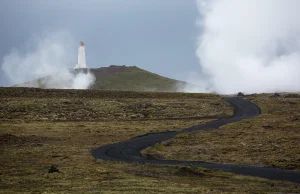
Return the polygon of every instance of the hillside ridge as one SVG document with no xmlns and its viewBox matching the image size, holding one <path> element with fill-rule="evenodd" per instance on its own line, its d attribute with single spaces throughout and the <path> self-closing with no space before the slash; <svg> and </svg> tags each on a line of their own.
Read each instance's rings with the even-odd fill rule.
<svg viewBox="0 0 300 194">
<path fill-rule="evenodd" d="M 88 88 L 91 89 L 113 90 L 132 91 L 152 91 L 175 92 L 180 91 L 180 88 L 187 86 L 193 86 L 193 84 L 165 77 L 148 71 L 140 68 L 136 66 L 126 66 L 110 65 L 109 67 L 105 67 L 84 69 L 71 69 L 70 71 L 72 74 L 85 73 L 89 72 L 95 76 L 95 82 Z M 45 88 L 57 88 L 52 86 L 48 87 L 45 83 L 49 80 L 53 79 L 53 75 L 37 79 L 21 84 L 14 85 L 14 87 L 24 87 Z"/>
</svg>

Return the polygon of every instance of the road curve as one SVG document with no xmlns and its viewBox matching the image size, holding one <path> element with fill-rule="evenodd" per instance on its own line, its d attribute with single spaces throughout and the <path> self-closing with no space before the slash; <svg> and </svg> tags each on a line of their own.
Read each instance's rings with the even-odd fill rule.
<svg viewBox="0 0 300 194">
<path fill-rule="evenodd" d="M 260 115 L 260 110 L 258 106 L 250 102 L 237 97 L 223 98 L 234 107 L 234 114 L 232 117 L 218 120 L 210 123 L 192 127 L 179 131 L 175 131 L 156 133 L 150 133 L 130 139 L 126 141 L 107 145 L 92 150 L 91 152 L 94 158 L 102 160 L 115 161 L 134 163 L 143 163 L 161 165 L 191 166 L 194 166 L 223 171 L 245 175 L 253 176 L 275 180 L 289 181 L 291 182 L 300 183 L 300 173 L 281 169 L 252 166 L 229 164 L 221 164 L 196 161 L 162 160 L 144 157 L 141 153 L 141 151 L 146 148 L 161 142 L 172 138 L 181 133 L 196 131 L 200 130 L 215 129 L 223 125 L 254 117 Z"/>
</svg>

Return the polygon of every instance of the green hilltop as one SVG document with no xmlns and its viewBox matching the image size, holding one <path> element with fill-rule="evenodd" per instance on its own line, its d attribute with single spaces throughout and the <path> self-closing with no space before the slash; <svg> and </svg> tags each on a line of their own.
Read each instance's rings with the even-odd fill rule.
<svg viewBox="0 0 300 194">
<path fill-rule="evenodd" d="M 164 77 L 139 68 L 135 66 L 128 67 L 124 66 L 111 66 L 109 67 L 104 67 L 96 69 L 90 69 L 91 73 L 95 75 L 96 79 L 95 83 L 90 87 L 93 89 L 121 90 L 142 91 L 176 91 L 178 87 L 188 83 L 184 82 Z"/>
<path fill-rule="evenodd" d="M 185 82 L 165 77 L 159 75 L 142 69 L 135 66 L 122 66 L 112 65 L 108 67 L 94 68 L 88 69 L 70 70 L 75 74 L 82 72 L 83 73 L 87 73 L 87 70 L 95 76 L 95 82 L 88 88 L 93 89 L 112 90 L 135 91 L 157 91 L 172 92 L 181 91 L 182 88 L 186 86 L 196 86 Z M 47 80 L 55 78 L 52 76 L 46 76 L 48 77 L 41 78 L 21 84 L 14 86 L 19 87 L 28 87 L 45 88 L 49 88 L 44 84 Z"/>
</svg>

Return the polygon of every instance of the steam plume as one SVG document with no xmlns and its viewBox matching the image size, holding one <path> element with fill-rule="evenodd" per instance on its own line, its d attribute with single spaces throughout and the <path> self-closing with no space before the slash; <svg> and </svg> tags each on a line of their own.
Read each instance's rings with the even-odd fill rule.
<svg viewBox="0 0 300 194">
<path fill-rule="evenodd" d="M 67 32 L 61 31 L 62 32 L 35 34 L 23 47 L 17 49 L 13 49 L 10 53 L 5 56 L 1 67 L 3 71 L 13 84 L 21 84 L 34 79 L 46 77 L 45 79 L 41 79 L 40 81 L 30 82 L 29 86 L 37 87 L 41 85 L 46 88 L 82 89 L 88 88 L 94 81 L 94 76 L 88 72 L 89 73 L 81 73 L 73 74 L 70 70 L 76 62 L 77 56 L 77 46 L 71 35 Z"/>
<path fill-rule="evenodd" d="M 198 42 L 197 56 L 203 69 L 203 74 L 210 76 L 206 81 L 207 86 L 213 91 L 220 93 L 235 93 L 240 91 L 248 93 L 261 92 L 300 92 L 300 14 L 299 10 L 300 4 L 300 0 L 196 0 L 200 14 L 198 24 L 202 32 Z"/>
</svg>

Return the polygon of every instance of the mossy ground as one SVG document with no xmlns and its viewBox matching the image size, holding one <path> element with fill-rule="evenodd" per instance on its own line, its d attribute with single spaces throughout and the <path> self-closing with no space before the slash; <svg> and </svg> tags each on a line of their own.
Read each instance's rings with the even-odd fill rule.
<svg viewBox="0 0 300 194">
<path fill-rule="evenodd" d="M 187 87 L 196 87 L 196 85 L 181 81 L 164 77 L 159 75 L 139 68 L 135 66 L 122 66 L 110 65 L 112 66 L 98 68 L 70 70 L 70 72 L 74 74 L 81 73 L 86 73 L 88 71 L 95 76 L 95 82 L 89 87 L 92 89 L 105 89 L 123 91 L 170 91 L 168 92 L 182 91 L 182 88 Z M 15 87 L 34 87 L 45 88 L 54 87 L 53 81 L 60 81 L 56 74 L 33 80 L 28 82 L 15 85 Z M 70 79 L 67 85 L 72 85 L 71 81 Z M 48 82 L 53 83 L 49 86 Z M 56 88 L 60 88 L 59 84 Z"/>
<path fill-rule="evenodd" d="M 12 89 L 0 88 L 0 107 L 1 111 L 0 120 L 0 164 L 0 193 L 154 193 L 242 193 L 255 192 L 259 193 L 268 192 L 299 192 L 299 185 L 286 182 L 274 181 L 191 167 L 177 167 L 97 161 L 90 154 L 91 149 L 107 144 L 126 140 L 130 138 L 150 132 L 176 130 L 211 121 L 200 117 L 208 115 L 218 117 L 232 114 L 232 108 L 215 95 L 190 95 L 165 93 L 132 93 L 100 91 L 60 90 Z M 50 166 L 55 166 L 60 171 L 55 173 L 49 173 Z M 147 109 L 151 110 L 147 116 L 137 117 Z M 164 109 L 159 108 L 164 105 Z"/>
<path fill-rule="evenodd" d="M 168 78 L 152 73 L 134 66 L 130 67 L 120 66 L 111 66 L 109 67 L 105 67 L 97 69 L 91 69 L 91 72 L 95 74 L 96 80 L 94 84 L 93 84 L 91 88 L 96 89 L 103 89 L 133 91 L 177 91 L 178 87 L 186 84 L 191 86 L 191 84 Z M 101 75 L 99 77 L 97 73 L 102 71 Z"/>
<path fill-rule="evenodd" d="M 180 159 L 221 163 L 245 164 L 281 168 L 298 171 L 300 171 L 300 139 L 300 97 L 274 97 L 266 95 L 249 96 L 244 98 L 260 105 L 263 114 L 253 119 L 245 120 L 239 122 L 226 125 L 216 130 L 209 130 L 190 133 L 181 134 L 171 140 L 164 142 L 159 146 L 145 150 L 144 153 L 169 159 Z"/>
</svg>

